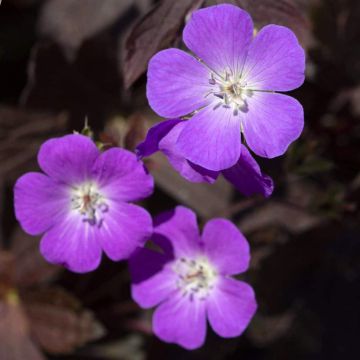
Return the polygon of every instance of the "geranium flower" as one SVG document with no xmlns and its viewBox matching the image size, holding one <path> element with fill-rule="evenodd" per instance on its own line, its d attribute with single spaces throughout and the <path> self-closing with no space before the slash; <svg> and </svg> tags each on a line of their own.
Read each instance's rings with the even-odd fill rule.
<svg viewBox="0 0 360 360">
<path fill-rule="evenodd" d="M 212 219 L 205 226 L 201 236 L 196 221 L 196 216 L 190 209 L 179 206 L 173 211 L 164 213 L 156 219 L 152 241 L 161 248 L 163 252 L 158 252 L 146 248 L 140 249 L 130 258 L 130 269 L 132 277 L 132 297 L 143 309 L 158 306 L 153 315 L 153 332 L 164 341 L 177 344 L 189 349 L 199 348 L 205 342 L 207 319 L 215 332 L 222 337 L 238 337 L 247 327 L 257 308 L 254 292 L 249 285 L 230 276 L 247 271 L 250 258 L 248 243 L 242 234 L 230 221 L 223 219 Z"/>
<path fill-rule="evenodd" d="M 127 203 L 148 197 L 153 192 L 153 178 L 146 171 L 143 165 L 132 153 L 120 148 L 113 148 L 101 153 L 91 139 L 82 135 L 69 135 L 46 141 L 41 147 L 38 156 L 38 163 L 45 174 L 34 172 L 27 173 L 16 181 L 14 192 L 16 217 L 25 231 L 31 235 L 44 234 L 40 246 L 41 253 L 50 263 L 61 264 L 74 272 L 86 272 L 97 268 L 101 260 L 102 249 L 111 260 L 127 259 L 137 246 L 142 246 L 153 230 L 151 216 L 141 207 Z"/>
<path fill-rule="evenodd" d="M 242 145 L 241 155 L 236 164 L 230 168 L 220 171 L 211 171 L 194 164 L 190 161 L 183 157 L 176 145 L 179 136 L 186 125 L 186 121 L 179 119 L 172 119 L 155 124 L 148 132 L 145 141 L 138 145 L 136 150 L 139 158 L 149 156 L 159 150 L 164 153 L 173 167 L 187 180 L 193 182 L 201 182 L 214 183 L 221 173 L 235 188 L 246 196 L 258 194 L 268 197 L 272 194 L 274 186 L 271 177 L 262 173 L 259 166 L 246 147 Z"/>
<path fill-rule="evenodd" d="M 270 25 L 263 27 L 253 39 L 253 22 L 246 12 L 235 6 L 224 4 L 195 11 L 183 31 L 183 41 L 195 56 L 177 49 L 167 49 L 156 54 L 150 61 L 148 70 L 147 96 L 152 109 L 164 118 L 175 118 L 187 115 L 192 115 L 178 137 L 177 146 L 183 157 L 195 164 L 210 170 L 218 171 L 229 168 L 238 161 L 241 151 L 241 132 L 245 138 L 248 145 L 257 155 L 270 158 L 282 155 L 292 141 L 298 138 L 303 128 L 303 108 L 295 98 L 274 92 L 291 90 L 300 86 L 304 80 L 305 57 L 304 52 L 292 31 L 284 26 Z"/>
</svg>

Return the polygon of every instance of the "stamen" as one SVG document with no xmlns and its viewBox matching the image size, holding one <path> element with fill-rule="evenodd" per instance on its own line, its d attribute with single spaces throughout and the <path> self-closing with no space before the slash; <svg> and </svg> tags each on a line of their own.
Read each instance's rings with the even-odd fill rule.
<svg viewBox="0 0 360 360">
<path fill-rule="evenodd" d="M 174 264 L 174 271 L 178 274 L 177 286 L 182 292 L 182 296 L 189 296 L 189 300 L 193 301 L 196 299 L 202 300 L 206 299 L 210 292 L 212 290 L 217 279 L 217 273 L 214 267 L 210 264 L 206 258 L 191 259 L 181 258 Z"/>
<path fill-rule="evenodd" d="M 74 188 L 72 191 L 71 201 L 72 205 L 72 209 L 80 213 L 82 217 L 82 221 L 96 226 L 101 227 L 103 223 L 105 213 L 108 212 L 109 208 L 108 204 L 105 202 L 105 198 L 101 195 L 97 187 L 94 183 L 86 183 Z"/>
<path fill-rule="evenodd" d="M 209 81 L 209 82 L 211 85 L 215 85 L 216 83 L 216 79 L 215 81 L 214 75 L 215 74 L 211 73 L 211 77 Z"/>
<path fill-rule="evenodd" d="M 219 108 L 219 107 L 223 105 L 223 103 L 222 102 L 218 102 L 213 108 L 213 110 L 215 110 Z"/>
<path fill-rule="evenodd" d="M 213 95 L 221 99 L 224 99 L 225 94 L 223 93 L 213 93 Z"/>
<path fill-rule="evenodd" d="M 215 87 L 208 91 L 204 96 L 207 97 L 210 95 L 212 95 L 222 100 L 221 105 L 222 106 L 227 108 L 232 107 L 233 109 L 233 113 L 235 116 L 239 114 L 239 111 L 245 112 L 248 111 L 247 103 L 246 102 L 246 98 L 252 96 L 252 91 L 247 88 L 247 82 L 238 75 L 233 73 L 231 69 L 227 69 L 222 75 L 216 74 L 218 73 L 211 72 L 210 76 L 209 83 Z M 219 108 L 217 104 L 214 108 L 215 109 Z"/>
</svg>

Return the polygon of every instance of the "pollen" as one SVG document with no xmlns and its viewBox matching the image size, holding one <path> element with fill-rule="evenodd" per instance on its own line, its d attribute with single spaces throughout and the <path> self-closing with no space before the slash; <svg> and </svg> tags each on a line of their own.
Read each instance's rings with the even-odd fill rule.
<svg viewBox="0 0 360 360">
<path fill-rule="evenodd" d="M 233 110 L 234 115 L 237 115 L 239 111 L 247 112 L 248 110 L 247 97 L 251 96 L 252 92 L 247 87 L 247 83 L 238 75 L 233 73 L 230 69 L 221 74 L 212 72 L 209 80 L 209 84 L 212 85 L 212 89 L 204 96 L 207 97 L 210 95 L 215 96 L 218 100 L 215 106 L 215 108 L 222 106 Z"/>
<path fill-rule="evenodd" d="M 210 263 L 207 258 L 203 257 L 194 259 L 184 258 L 184 257 L 177 260 L 174 266 L 174 271 L 177 275 L 177 286 L 182 292 L 183 296 L 188 296 L 191 301 L 195 299 L 201 300 L 205 300 L 214 287 L 218 277 L 217 271 Z"/>
<path fill-rule="evenodd" d="M 73 188 L 71 196 L 71 203 L 72 209 L 79 213 L 82 217 L 84 222 L 87 222 L 92 225 L 96 225 L 99 227 L 101 226 L 104 219 L 104 215 L 108 210 L 108 206 L 105 198 L 100 192 L 96 184 L 94 183 L 88 182 Z"/>
</svg>

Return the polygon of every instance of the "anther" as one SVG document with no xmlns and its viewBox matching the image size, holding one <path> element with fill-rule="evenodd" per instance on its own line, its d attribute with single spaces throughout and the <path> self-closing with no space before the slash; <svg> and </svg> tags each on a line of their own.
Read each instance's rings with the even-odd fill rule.
<svg viewBox="0 0 360 360">
<path fill-rule="evenodd" d="M 210 264 L 206 258 L 201 258 L 197 260 L 193 259 L 180 258 L 175 264 L 173 270 L 177 273 L 178 277 L 176 283 L 177 287 L 182 290 L 181 291 L 183 295 L 188 294 L 190 301 L 204 297 L 206 297 L 213 286 L 213 284 L 217 277 L 217 273 L 213 267 Z"/>
<path fill-rule="evenodd" d="M 78 187 L 73 190 L 74 192 L 71 198 L 72 208 L 80 213 L 83 217 L 82 221 L 87 223 L 91 225 L 96 225 L 101 227 L 103 223 L 103 218 L 98 216 L 108 211 L 109 209 L 108 205 L 105 203 L 103 198 L 96 188 L 94 184 L 87 183 L 83 185 Z"/>
</svg>

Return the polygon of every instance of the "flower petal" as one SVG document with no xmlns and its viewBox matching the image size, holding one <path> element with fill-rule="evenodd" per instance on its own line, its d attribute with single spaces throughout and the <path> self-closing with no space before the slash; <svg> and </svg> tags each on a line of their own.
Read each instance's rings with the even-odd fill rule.
<svg viewBox="0 0 360 360">
<path fill-rule="evenodd" d="M 218 176 L 219 172 L 208 170 L 196 165 L 191 163 L 184 158 L 179 152 L 177 146 L 177 141 L 179 136 L 183 129 L 187 125 L 186 121 L 182 121 L 182 122 L 173 127 L 171 131 L 161 140 L 159 144 L 159 148 L 167 157 L 172 166 L 187 180 L 193 182 L 203 182 L 214 183 Z"/>
<path fill-rule="evenodd" d="M 43 237 L 40 244 L 40 250 L 45 259 L 51 263 L 62 265 L 72 271 L 79 273 L 83 273 L 91 271 L 95 269 L 99 266 L 101 259 L 101 249 L 98 238 L 98 232 L 96 227 L 87 223 L 83 222 L 80 216 L 72 215 L 68 215 L 63 221 L 57 222 Z"/>
<path fill-rule="evenodd" d="M 197 255 L 199 253 L 201 244 L 200 240 L 200 236 L 197 223 L 196 214 L 191 210 L 182 206 L 177 206 L 176 208 L 170 211 L 164 212 L 156 217 L 154 220 L 154 234 L 153 241 L 159 245 L 168 255 L 173 255 L 177 258 L 184 256 L 188 256 L 192 257 Z"/>
<path fill-rule="evenodd" d="M 135 251 L 137 247 L 142 247 L 152 234 L 152 220 L 148 212 L 140 206 L 124 203 L 116 203 L 110 203 L 108 212 L 101 225 L 98 229 L 98 236 L 100 244 L 108 257 L 115 261 L 126 259 Z"/>
<path fill-rule="evenodd" d="M 222 171 L 223 176 L 231 183 L 235 186 L 235 188 L 246 196 L 250 196 L 254 194 L 261 194 L 265 197 L 269 197 L 273 193 L 274 185 L 272 179 L 268 176 L 262 173 L 260 168 L 257 162 L 251 155 L 247 148 L 243 144 L 242 146 L 241 155 L 238 162 L 232 167 L 228 169 Z"/>
<path fill-rule="evenodd" d="M 114 200 L 127 201 L 136 201 L 147 197 L 152 194 L 154 185 L 153 177 L 146 170 L 142 161 L 137 159 L 136 155 L 124 149 L 118 148 L 112 148 L 101 154 L 96 160 L 92 169 L 92 173 L 102 191 L 106 194 L 106 197 Z"/>
<path fill-rule="evenodd" d="M 252 97 L 248 98 L 249 112 L 243 113 L 243 126 L 245 138 L 248 145 L 257 155 L 269 158 L 272 158 L 284 154 L 290 144 L 299 137 L 303 129 L 304 123 L 304 117 L 302 105 L 296 99 L 282 94 L 258 92 L 254 92 Z"/>
<path fill-rule="evenodd" d="M 216 288 L 207 301 L 207 313 L 210 324 L 214 331 L 219 335 L 223 337 L 235 337 L 241 335 L 248 325 L 256 311 L 257 307 L 254 291 L 253 291 L 252 287 L 245 283 L 231 278 L 221 278 Z"/>
<path fill-rule="evenodd" d="M 32 235 L 41 234 L 50 228 L 56 221 L 60 217 L 68 210 L 70 201 L 69 197 L 66 193 L 66 188 L 55 182 L 47 176 L 40 173 L 27 173 L 18 179 L 14 188 L 14 202 L 16 218 L 20 223 L 23 229 L 28 233 Z"/>
<path fill-rule="evenodd" d="M 250 262 L 250 251 L 248 242 L 238 228 L 229 220 L 217 218 L 219 219 L 213 219 L 206 223 L 203 231 L 202 238 L 205 248 L 205 252 L 211 263 L 215 265 L 220 273 L 226 275 L 232 275 L 241 273 L 247 270 Z"/>
<path fill-rule="evenodd" d="M 164 254 L 145 248 L 140 248 L 129 258 L 129 264 L 131 276 L 131 288 L 132 298 L 143 308 L 150 308 L 157 305 L 168 297 L 176 288 L 176 280 L 175 275 L 169 266 L 167 266 L 172 259 Z"/>
<path fill-rule="evenodd" d="M 175 343 L 189 350 L 200 347 L 204 343 L 206 334 L 206 323 L 205 302 L 203 301 L 195 300 L 191 302 L 188 298 L 183 296 L 180 292 L 175 292 L 168 300 L 160 304 L 156 310 L 153 317 L 153 329 L 155 334 L 163 341 L 171 343 Z"/>
<path fill-rule="evenodd" d="M 194 12 L 183 33 L 183 40 L 187 47 L 208 65 L 212 69 L 221 74 L 226 70 L 232 70 L 239 74 L 241 71 L 249 45 L 253 35 L 253 25 L 249 14 L 237 7 L 229 4 L 208 7 Z"/>
<path fill-rule="evenodd" d="M 210 73 L 207 68 L 192 56 L 178 49 L 168 49 L 159 52 L 150 60 L 148 69 L 147 96 L 150 105 L 154 111 L 163 117 L 169 118 L 182 116 L 190 113 L 208 104 L 209 100 L 205 96 L 211 87 L 209 83 Z"/>
<path fill-rule="evenodd" d="M 261 29 L 250 46 L 247 58 L 242 75 L 243 79 L 247 82 L 247 86 L 252 89 L 259 90 L 282 91 L 289 91 L 301 86 L 304 81 L 305 65 L 305 54 L 294 33 L 289 29 L 285 27 L 276 25 L 268 25 Z"/>
<path fill-rule="evenodd" d="M 65 183 L 73 185 L 86 180 L 90 177 L 91 172 L 91 168 L 94 162 L 99 155 L 99 151 L 93 141 L 88 137 L 78 134 L 71 135 L 68 135 L 58 138 L 51 139 L 45 142 L 41 147 L 38 154 L 38 163 L 43 171 L 52 178 Z"/>
<path fill-rule="evenodd" d="M 147 133 L 145 140 L 137 146 L 136 151 L 137 154 L 140 158 L 149 156 L 158 151 L 159 151 L 159 143 L 165 135 L 166 136 L 171 129 L 180 122 L 184 121 L 180 119 L 172 119 L 170 120 L 163 121 L 151 127 Z"/>
<path fill-rule="evenodd" d="M 195 115 L 189 120 L 179 136 L 177 144 L 180 153 L 188 160 L 195 164 L 207 169 L 214 171 L 219 171 L 231 167 L 238 161 L 241 150 L 241 142 L 240 121 L 239 117 L 234 115 L 232 110 L 221 106 L 215 109 L 213 106 L 208 106 Z"/>
</svg>

